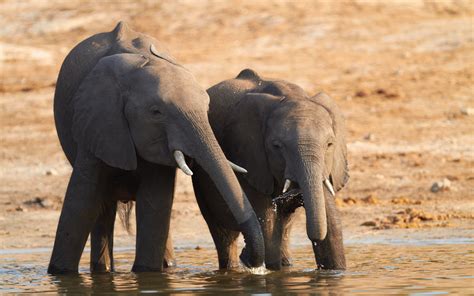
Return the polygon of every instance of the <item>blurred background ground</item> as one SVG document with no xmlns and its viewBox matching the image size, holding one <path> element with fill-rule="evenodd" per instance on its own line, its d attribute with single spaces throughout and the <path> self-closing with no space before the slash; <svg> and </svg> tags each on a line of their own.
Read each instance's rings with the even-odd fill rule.
<svg viewBox="0 0 474 296">
<path fill-rule="evenodd" d="M 323 90 L 336 100 L 347 118 L 351 179 L 347 187 L 337 195 L 337 203 L 341 211 L 346 241 L 374 240 L 437 239 L 454 240 L 461 237 L 472 237 L 474 166 L 474 91 L 474 45 L 473 22 L 474 3 L 470 1 L 261 1 L 102 1 L 5 0 L 0 4 L 0 248 L 52 247 L 61 204 L 71 169 L 61 150 L 54 127 L 52 102 L 56 78 L 63 59 L 76 43 L 95 33 L 112 30 L 119 20 L 126 20 L 133 29 L 153 36 L 165 44 L 179 61 L 191 70 L 204 87 L 235 76 L 244 68 L 252 68 L 263 76 L 288 80 L 300 85 L 310 94 Z M 174 205 L 172 226 L 177 247 L 213 243 L 193 197 L 190 179 L 180 174 Z M 119 246 L 134 246 L 134 238 L 117 225 L 116 241 Z M 299 217 L 293 231 L 295 243 L 306 243 L 303 217 Z"/>
</svg>

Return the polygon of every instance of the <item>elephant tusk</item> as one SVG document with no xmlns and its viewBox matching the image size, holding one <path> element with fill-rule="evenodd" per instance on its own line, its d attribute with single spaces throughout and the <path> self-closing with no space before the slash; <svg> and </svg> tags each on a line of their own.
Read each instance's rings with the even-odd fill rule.
<svg viewBox="0 0 474 296">
<path fill-rule="evenodd" d="M 323 182 L 326 187 L 333 197 L 334 195 L 335 197 L 335 192 L 333 186 L 330 181 L 329 179 L 325 179 L 324 182 Z"/>
<path fill-rule="evenodd" d="M 246 169 L 235 164 L 229 160 L 228 161 L 232 169 L 236 172 L 244 173 L 248 173 L 248 171 Z"/>
<path fill-rule="evenodd" d="M 190 176 L 194 175 L 193 174 L 192 170 L 190 169 L 186 163 L 184 156 L 184 154 L 179 150 L 175 150 L 173 153 L 173 155 L 179 168 L 187 175 Z"/>
<path fill-rule="evenodd" d="M 287 179 L 286 178 L 284 185 L 282 193 L 283 193 L 287 192 L 289 188 L 291 185 L 291 180 Z"/>
</svg>

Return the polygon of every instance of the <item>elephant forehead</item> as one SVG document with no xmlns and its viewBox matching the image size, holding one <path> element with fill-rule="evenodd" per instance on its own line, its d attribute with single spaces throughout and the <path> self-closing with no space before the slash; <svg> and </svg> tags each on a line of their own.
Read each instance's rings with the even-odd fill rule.
<svg viewBox="0 0 474 296">
<path fill-rule="evenodd" d="M 286 124 L 313 124 L 316 122 L 322 121 L 331 122 L 331 117 L 327 109 L 320 105 L 313 102 L 308 101 L 296 100 L 288 99 L 283 101 L 280 106 L 274 110 L 274 118 Z"/>
<path fill-rule="evenodd" d="M 166 103 L 176 103 L 183 100 L 186 101 L 191 101 L 197 98 L 201 101 L 208 99 L 207 92 L 198 84 L 193 75 L 186 71 L 180 69 L 176 66 L 170 64 L 166 65 L 162 63 L 155 63 L 154 65 L 143 68 L 143 71 L 140 71 L 133 80 L 132 85 L 141 93 L 146 93 L 153 94 L 162 101 Z"/>
<path fill-rule="evenodd" d="M 291 104 L 291 106 L 287 106 L 282 108 L 278 108 L 274 113 L 269 122 L 269 124 L 273 129 L 285 134 L 290 135 L 308 133 L 318 130 L 331 130 L 332 123 L 332 119 L 327 110 L 320 106 L 315 104 Z"/>
</svg>

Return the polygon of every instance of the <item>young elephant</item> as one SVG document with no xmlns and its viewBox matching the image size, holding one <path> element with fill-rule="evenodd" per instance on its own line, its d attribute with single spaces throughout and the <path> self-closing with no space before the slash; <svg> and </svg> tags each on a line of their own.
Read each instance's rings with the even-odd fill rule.
<svg viewBox="0 0 474 296">
<path fill-rule="evenodd" d="M 130 200 L 136 197 L 137 227 L 136 254 L 133 271 L 153 271 L 162 269 L 174 190 L 176 165 L 189 175 L 193 175 L 185 160 L 185 155 L 200 164 L 209 175 L 224 198 L 226 207 L 237 222 L 248 243 L 242 255 L 250 266 L 259 266 L 263 264 L 264 251 L 263 238 L 257 218 L 241 188 L 211 129 L 208 119 L 209 98 L 190 72 L 176 62 L 160 45 L 155 39 L 131 30 L 121 21 L 113 31 L 95 35 L 79 43 L 66 57 L 58 77 L 54 101 L 54 112 L 57 131 L 63 149 L 73 168 L 60 218 L 48 273 L 77 272 L 79 261 L 88 236 L 91 231 L 92 253 L 91 267 L 97 270 L 108 270 L 112 268 L 112 241 L 116 202 L 120 199 Z"/>
<path fill-rule="evenodd" d="M 208 89 L 211 101 L 209 115 L 211 125 L 222 148 L 229 159 L 243 165 L 248 169 L 248 174 L 238 176 L 240 183 L 256 212 L 264 232 L 265 248 L 265 262 L 268 269 L 280 269 L 282 265 L 290 265 L 288 238 L 295 205 L 278 205 L 275 211 L 274 199 L 289 189 L 297 189 L 302 193 L 306 215 L 306 223 L 307 235 L 312 243 L 318 267 L 322 269 L 346 269 L 341 227 L 333 196 L 348 182 L 348 173 L 343 118 L 335 103 L 323 92 L 311 98 L 299 87 L 286 81 L 268 80 L 262 79 L 256 72 L 246 69 L 235 78 L 220 83 Z M 236 239 L 238 235 L 236 224 L 225 208 L 225 204 L 206 172 L 198 167 L 193 178 L 194 189 L 202 212 L 207 222 L 217 249 L 220 268 L 230 268 L 236 264 Z"/>
</svg>

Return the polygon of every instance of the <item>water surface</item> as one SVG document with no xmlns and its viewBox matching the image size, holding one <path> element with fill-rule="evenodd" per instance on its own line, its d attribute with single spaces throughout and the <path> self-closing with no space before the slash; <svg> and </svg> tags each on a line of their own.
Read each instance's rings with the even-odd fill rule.
<svg viewBox="0 0 474 296">
<path fill-rule="evenodd" d="M 88 269 L 88 253 L 84 253 L 79 275 L 51 276 L 45 273 L 50 254 L 48 249 L 5 251 L 0 252 L 0 293 L 9 292 L 112 293 L 116 292 L 135 293 L 193 294 L 226 293 L 236 294 L 275 295 L 294 293 L 317 293 L 335 295 L 342 294 L 391 294 L 438 295 L 451 293 L 474 294 L 473 244 L 430 244 L 426 245 L 362 244 L 351 244 L 346 247 L 348 270 L 344 272 L 318 271 L 314 269 L 315 265 L 311 248 L 299 247 L 294 250 L 294 266 L 283 271 L 272 272 L 262 275 L 256 275 L 244 270 L 228 272 L 217 271 L 217 262 L 215 252 L 211 247 L 198 250 L 187 248 L 177 250 L 178 266 L 164 273 L 147 273 L 135 274 L 129 271 L 133 262 L 134 254 L 133 249 L 123 249 L 116 252 L 116 264 L 117 272 L 109 274 L 89 274 Z"/>
</svg>

